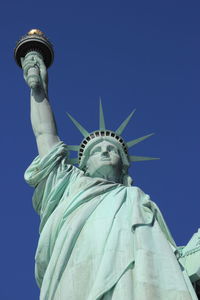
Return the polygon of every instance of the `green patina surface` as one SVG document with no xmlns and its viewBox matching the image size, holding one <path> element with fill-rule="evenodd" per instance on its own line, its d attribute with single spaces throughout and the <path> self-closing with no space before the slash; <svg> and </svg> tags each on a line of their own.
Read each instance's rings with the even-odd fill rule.
<svg viewBox="0 0 200 300">
<path fill-rule="evenodd" d="M 177 248 L 158 208 L 142 190 L 131 185 L 132 180 L 128 173 L 128 168 L 131 161 L 153 159 L 148 157 L 130 156 L 125 149 L 131 147 L 152 135 L 147 135 L 129 142 L 125 145 L 120 136 L 134 112 L 111 134 L 106 135 L 106 130 L 102 107 L 100 103 L 100 131 L 105 131 L 98 137 L 84 129 L 74 118 L 70 118 L 88 140 L 82 143 L 81 147 L 73 146 L 66 146 L 58 137 L 54 116 L 48 101 L 47 71 L 42 58 L 37 52 L 30 52 L 22 61 L 22 65 L 26 82 L 31 89 L 31 121 L 37 144 L 39 155 L 32 163 L 25 173 L 25 178 L 29 184 L 35 188 L 33 203 L 35 209 L 41 218 L 40 235 L 36 256 L 36 279 L 41 290 L 40 300 L 141 300 L 151 299 L 160 300 L 193 300 L 198 299 L 190 281 L 196 282 L 199 278 L 199 233 L 195 235 L 185 248 Z M 79 151 L 80 168 L 73 166 L 78 160 L 69 160 L 67 149 Z"/>
<path fill-rule="evenodd" d="M 185 271 L 181 269 L 175 255 L 176 246 L 159 211 L 158 207 L 150 200 L 149 196 L 136 187 L 128 187 L 118 183 L 110 182 L 101 178 L 92 178 L 85 176 L 84 172 L 68 164 L 66 146 L 60 142 L 49 154 L 41 159 L 37 157 L 26 172 L 25 177 L 29 184 L 36 187 L 33 199 L 34 207 L 41 217 L 40 238 L 36 255 L 36 277 L 41 290 L 41 299 L 71 300 L 85 299 L 89 300 L 106 299 L 120 300 L 125 299 L 129 300 L 158 299 L 197 299 L 192 286 Z"/>
</svg>

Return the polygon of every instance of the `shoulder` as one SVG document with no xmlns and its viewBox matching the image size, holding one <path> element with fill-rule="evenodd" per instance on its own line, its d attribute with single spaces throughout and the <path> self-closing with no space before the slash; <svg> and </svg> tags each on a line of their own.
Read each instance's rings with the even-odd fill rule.
<svg viewBox="0 0 200 300">
<path fill-rule="evenodd" d="M 50 152 L 43 157 L 37 156 L 33 161 L 26 171 L 25 174 L 25 179 L 31 186 L 35 186 L 44 179 L 50 177 L 48 176 L 53 177 L 57 180 L 61 178 L 64 174 L 69 176 L 67 177 L 69 177 L 73 174 L 77 175 L 81 173 L 82 174 L 83 172 L 78 168 L 74 166 L 69 163 L 69 157 L 67 147 L 63 142 L 59 142 L 58 144 L 54 146 Z"/>
<path fill-rule="evenodd" d="M 140 188 L 136 186 L 130 186 L 132 187 L 127 187 L 128 191 L 132 193 L 136 194 L 141 197 L 147 199 L 145 200 L 150 200 L 150 196 L 147 194 Z"/>
</svg>

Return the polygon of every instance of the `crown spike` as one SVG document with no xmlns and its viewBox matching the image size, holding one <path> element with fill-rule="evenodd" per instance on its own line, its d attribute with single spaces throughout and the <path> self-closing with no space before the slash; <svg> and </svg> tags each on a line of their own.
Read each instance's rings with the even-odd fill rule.
<svg viewBox="0 0 200 300">
<path fill-rule="evenodd" d="M 130 161 L 133 162 L 145 161 L 150 160 L 159 160 L 160 158 L 147 157 L 143 156 L 129 156 Z"/>
<path fill-rule="evenodd" d="M 138 143 L 139 143 L 148 138 L 152 136 L 153 135 L 155 134 L 153 133 L 146 135 L 141 137 L 128 142 L 129 143 L 126 143 L 128 147 L 129 148 L 130 148 L 137 144 Z"/>
<path fill-rule="evenodd" d="M 105 126 L 105 122 L 103 109 L 102 104 L 101 98 L 100 96 L 100 100 L 99 113 L 99 129 L 102 130 L 106 130 Z"/>
<path fill-rule="evenodd" d="M 67 145 L 68 150 L 75 151 L 79 151 L 79 145 Z"/>
<path fill-rule="evenodd" d="M 116 131 L 116 133 L 117 135 L 121 135 L 124 130 L 129 122 L 134 113 L 135 113 L 136 109 L 132 111 L 130 115 L 126 118 L 118 128 Z"/>
<path fill-rule="evenodd" d="M 84 128 L 81 124 L 77 121 L 68 113 L 67 114 L 69 118 L 70 118 L 73 123 L 85 138 L 89 135 L 89 132 L 85 129 Z"/>
</svg>

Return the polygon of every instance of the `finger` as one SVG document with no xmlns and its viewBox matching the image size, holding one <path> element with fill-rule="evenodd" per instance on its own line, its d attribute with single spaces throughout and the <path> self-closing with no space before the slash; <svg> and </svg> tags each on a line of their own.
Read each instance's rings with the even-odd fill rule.
<svg viewBox="0 0 200 300">
<path fill-rule="evenodd" d="M 24 59 L 23 62 L 23 66 L 26 66 L 27 62 L 28 63 L 36 64 L 36 60 L 34 55 L 31 55 L 29 52 Z"/>
<path fill-rule="evenodd" d="M 24 61 L 24 57 L 21 57 L 20 59 L 22 67 L 23 67 Z"/>
<path fill-rule="evenodd" d="M 37 65 L 41 72 L 45 72 L 46 71 L 46 67 L 43 60 L 39 55 L 35 55 L 34 58 Z"/>
<path fill-rule="evenodd" d="M 39 55 L 35 55 L 34 58 L 36 63 L 40 69 L 44 67 L 44 64 L 43 59 L 40 58 Z"/>
<path fill-rule="evenodd" d="M 37 62 L 38 60 L 41 75 L 44 80 L 47 75 L 46 67 L 42 58 L 38 57 L 37 58 Z"/>
<path fill-rule="evenodd" d="M 23 66 L 27 64 L 28 63 L 32 63 L 36 64 L 36 59 L 35 61 L 34 57 L 30 57 L 29 55 L 29 57 L 25 57 L 23 60 Z"/>
<path fill-rule="evenodd" d="M 36 62 L 32 61 L 25 61 L 23 64 L 24 69 L 26 66 L 35 66 L 36 64 Z"/>
<path fill-rule="evenodd" d="M 37 65 L 33 62 L 27 62 L 23 67 L 24 73 L 27 74 L 29 69 L 32 68 L 36 67 L 37 69 Z"/>
<path fill-rule="evenodd" d="M 40 65 L 43 66 L 44 66 L 44 62 L 42 58 L 39 56 L 35 56 L 37 63 L 38 61 Z"/>
<path fill-rule="evenodd" d="M 43 65 L 38 66 L 40 70 L 41 77 L 44 79 L 46 76 L 47 74 L 46 67 L 43 63 Z"/>
<path fill-rule="evenodd" d="M 25 61 L 26 59 L 31 60 L 35 60 L 35 58 L 36 54 L 31 51 L 32 52 L 28 52 L 25 57 Z"/>
</svg>

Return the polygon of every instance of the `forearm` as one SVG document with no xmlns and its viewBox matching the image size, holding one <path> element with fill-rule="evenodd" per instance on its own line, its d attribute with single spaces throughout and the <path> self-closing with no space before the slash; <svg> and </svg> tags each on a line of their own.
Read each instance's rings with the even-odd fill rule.
<svg viewBox="0 0 200 300">
<path fill-rule="evenodd" d="M 48 83 L 46 66 L 45 66 L 42 55 L 35 51 L 30 51 L 21 61 L 24 73 L 24 78 L 26 82 L 31 90 L 31 120 L 32 126 L 36 139 L 39 154 L 41 157 L 47 154 L 52 148 L 55 145 L 59 142 L 59 138 L 57 134 L 56 124 L 54 118 L 52 110 L 48 101 Z"/>
<path fill-rule="evenodd" d="M 42 157 L 43 156 L 49 152 L 53 146 L 59 142 L 59 138 L 57 134 L 56 124 L 55 122 L 53 113 L 50 105 L 46 95 L 41 91 L 37 91 L 31 90 L 31 121 L 33 130 L 35 135 L 38 148 L 39 155 Z"/>
</svg>

